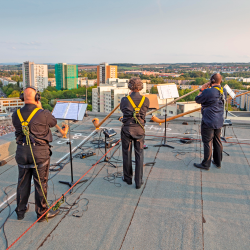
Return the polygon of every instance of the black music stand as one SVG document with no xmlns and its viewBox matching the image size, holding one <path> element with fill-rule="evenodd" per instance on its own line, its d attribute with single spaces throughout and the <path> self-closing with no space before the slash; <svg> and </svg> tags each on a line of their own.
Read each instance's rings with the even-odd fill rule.
<svg viewBox="0 0 250 250">
<path fill-rule="evenodd" d="M 105 162 L 112 166 L 112 167 L 117 168 L 117 166 L 110 162 L 110 159 L 111 158 L 107 157 L 106 153 L 107 155 L 107 139 L 117 134 L 113 129 L 107 130 L 108 129 L 104 129 L 103 132 L 105 136 L 105 156 L 104 160 L 97 163 L 97 164 Z"/>
<path fill-rule="evenodd" d="M 174 147 L 170 145 L 166 144 L 166 123 L 167 115 L 165 111 L 165 127 L 164 138 L 164 142 L 160 144 L 156 145 L 153 146 L 156 147 L 168 147 L 174 149 Z"/>
<path fill-rule="evenodd" d="M 56 117 L 55 118 L 64 120 L 68 120 L 69 132 L 69 140 L 67 143 L 69 146 L 71 173 L 71 182 L 63 181 L 59 181 L 59 183 L 65 184 L 71 187 L 77 182 L 77 184 L 79 184 L 88 181 L 86 180 L 87 179 L 74 182 L 73 175 L 73 163 L 72 158 L 73 160 L 72 153 L 72 145 L 70 133 L 70 120 L 77 121 L 78 121 L 82 120 L 86 110 L 87 106 L 88 105 L 84 103 L 68 102 L 57 102 L 52 114 Z M 69 191 L 72 192 L 73 190 Z"/>
</svg>

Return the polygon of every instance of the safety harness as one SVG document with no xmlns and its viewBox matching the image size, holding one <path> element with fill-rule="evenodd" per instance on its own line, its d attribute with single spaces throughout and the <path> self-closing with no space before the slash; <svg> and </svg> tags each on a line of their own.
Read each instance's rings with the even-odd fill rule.
<svg viewBox="0 0 250 250">
<path fill-rule="evenodd" d="M 129 95 L 127 97 L 134 110 L 133 115 L 134 120 L 135 118 L 136 123 L 137 123 L 141 126 L 145 133 L 145 130 L 141 123 L 140 124 L 139 118 L 138 120 L 140 110 L 145 100 L 145 96 L 142 96 L 142 98 L 137 108 L 137 106 L 136 106 L 134 102 Z"/>
<path fill-rule="evenodd" d="M 224 103 L 224 95 L 223 88 L 222 87 L 218 88 L 220 87 L 213 87 L 216 89 L 220 92 L 220 98 Z"/>
<path fill-rule="evenodd" d="M 26 143 L 30 148 L 31 153 L 35 167 L 39 182 L 40 187 L 42 191 L 44 198 L 49 209 L 50 207 L 50 205 L 49 205 L 47 200 L 43 189 L 38 171 L 37 166 L 33 152 L 31 144 L 31 138 L 29 128 L 29 124 L 32 119 L 37 113 L 37 112 L 42 109 L 38 108 L 35 108 L 29 116 L 25 122 L 22 116 L 20 109 L 17 110 L 17 114 L 22 126 L 22 131 L 26 139 Z M 62 201 L 60 201 L 51 209 L 56 210 L 60 206 Z M 46 221 L 47 219 L 47 213 L 46 215 Z"/>
</svg>

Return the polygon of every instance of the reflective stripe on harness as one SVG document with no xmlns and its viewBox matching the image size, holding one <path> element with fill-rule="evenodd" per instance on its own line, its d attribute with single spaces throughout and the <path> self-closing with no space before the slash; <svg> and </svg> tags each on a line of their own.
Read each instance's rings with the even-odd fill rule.
<svg viewBox="0 0 250 250">
<path fill-rule="evenodd" d="M 145 133 L 145 130 L 143 126 L 140 122 L 137 116 L 138 114 L 139 116 L 139 112 L 145 100 L 145 96 L 142 96 L 142 98 L 137 108 L 134 102 L 129 95 L 127 97 L 134 110 L 133 115 L 134 120 L 135 118 L 136 123 L 137 123 L 141 126 Z"/>
<path fill-rule="evenodd" d="M 129 95 L 127 97 L 129 101 L 134 109 L 136 113 L 140 113 L 139 112 L 145 100 L 145 96 L 142 96 L 142 98 L 137 108 L 135 104 Z"/>
<path fill-rule="evenodd" d="M 17 114 L 21 123 L 22 126 L 28 126 L 29 123 L 34 116 L 40 108 L 35 108 L 29 116 L 25 122 L 21 114 L 20 109 L 17 110 Z"/>
<path fill-rule="evenodd" d="M 222 86 L 221 88 L 217 87 L 213 87 L 219 91 L 222 96 L 224 94 Z"/>
</svg>

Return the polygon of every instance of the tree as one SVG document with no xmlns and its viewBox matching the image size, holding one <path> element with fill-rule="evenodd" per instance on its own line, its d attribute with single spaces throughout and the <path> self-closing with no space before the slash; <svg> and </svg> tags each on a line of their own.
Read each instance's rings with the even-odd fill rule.
<svg viewBox="0 0 250 250">
<path fill-rule="evenodd" d="M 9 95 L 8 96 L 9 98 L 14 97 L 19 97 L 20 96 L 20 92 L 16 90 L 12 91 L 13 92 Z"/>
<path fill-rule="evenodd" d="M 196 96 L 198 95 L 199 91 L 198 89 L 197 91 L 184 98 L 180 99 L 178 102 L 194 101 Z M 194 90 L 186 89 L 179 89 L 178 92 L 179 92 L 179 96 L 182 96 Z"/>
<path fill-rule="evenodd" d="M 50 112 L 54 109 L 48 104 L 44 104 L 42 107 L 44 108 L 42 109 L 46 109 L 50 111 Z"/>
<path fill-rule="evenodd" d="M 150 93 L 153 94 L 158 94 L 158 90 L 157 87 L 152 87 Z"/>
</svg>

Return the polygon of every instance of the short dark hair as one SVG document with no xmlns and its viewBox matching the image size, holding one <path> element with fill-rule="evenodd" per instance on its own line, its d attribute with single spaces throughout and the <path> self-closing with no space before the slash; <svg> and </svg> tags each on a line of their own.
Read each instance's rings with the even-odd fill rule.
<svg viewBox="0 0 250 250">
<path fill-rule="evenodd" d="M 222 80 L 222 75 L 221 77 L 220 73 L 216 73 L 212 75 L 210 79 L 213 84 L 216 83 L 217 84 L 221 84 Z"/>
<path fill-rule="evenodd" d="M 128 84 L 128 88 L 133 91 L 137 90 L 140 91 L 143 89 L 143 84 L 140 78 L 139 77 L 135 77 L 130 79 Z"/>
</svg>

